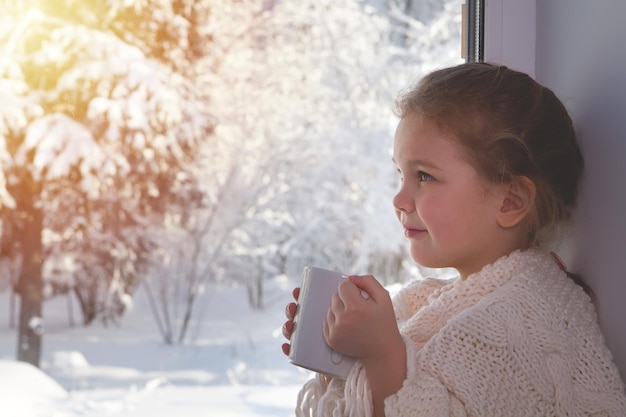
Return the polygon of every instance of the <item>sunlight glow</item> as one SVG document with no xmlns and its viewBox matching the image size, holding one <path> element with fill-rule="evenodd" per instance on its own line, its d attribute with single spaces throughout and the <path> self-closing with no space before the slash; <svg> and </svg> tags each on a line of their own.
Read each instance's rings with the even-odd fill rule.
<svg viewBox="0 0 626 417">
<path fill-rule="evenodd" d="M 6 7 L 0 12 L 0 44 L 4 44 L 0 53 L 10 56 L 14 58 L 18 58 L 29 53 L 28 49 L 47 41 L 48 41 L 52 30 L 67 24 L 63 19 L 47 13 L 32 3 L 38 3 L 32 1 L 28 2 L 17 2 L 18 6 Z M 57 60 L 63 58 L 59 55 L 61 51 L 52 51 L 56 56 L 52 59 Z"/>
<path fill-rule="evenodd" d="M 6 45 L 5 52 L 10 55 L 14 54 L 16 52 L 16 48 L 18 41 L 23 34 L 30 28 L 32 24 L 37 24 L 44 21 L 46 18 L 45 14 L 35 6 L 31 6 L 25 14 L 16 16 L 8 16 L 3 20 L 13 20 L 17 22 L 15 25 L 9 38 Z M 14 25 L 10 24 L 4 27 L 12 27 Z"/>
</svg>

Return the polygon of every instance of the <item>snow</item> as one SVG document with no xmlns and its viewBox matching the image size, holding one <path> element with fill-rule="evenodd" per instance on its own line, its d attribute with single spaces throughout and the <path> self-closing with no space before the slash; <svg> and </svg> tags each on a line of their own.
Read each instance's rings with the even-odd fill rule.
<svg viewBox="0 0 626 417">
<path fill-rule="evenodd" d="M 245 288 L 211 288 L 200 301 L 204 310 L 200 321 L 191 330 L 193 343 L 182 346 L 168 346 L 163 343 L 150 313 L 145 295 L 140 290 L 133 307 L 119 327 L 108 327 L 98 324 L 87 327 L 69 326 L 68 311 L 78 307 L 70 305 L 65 297 L 57 297 L 44 304 L 45 329 L 41 370 L 27 364 L 15 361 L 16 330 L 10 327 L 9 314 L 0 314 L 0 390 L 3 399 L 0 403 L 0 416 L 38 417 L 117 416 L 133 417 L 146 416 L 159 417 L 179 415 L 187 417 L 202 416 L 238 417 L 257 416 L 292 416 L 298 390 L 312 373 L 291 365 L 281 351 L 282 338 L 280 328 L 284 320 L 284 306 L 290 299 L 290 292 L 295 283 L 280 277 L 267 284 L 267 308 L 259 312 L 248 308 Z M 11 306 L 6 290 L 0 294 L 0 306 Z"/>
<path fill-rule="evenodd" d="M 0 360 L 0 391 L 4 394 L 1 407 L 3 416 L 41 416 L 44 411 L 68 398 L 68 393 L 58 383 L 35 367 L 28 364 L 4 360 Z"/>
<path fill-rule="evenodd" d="M 292 417 L 298 391 L 304 382 L 312 376 L 311 372 L 291 365 L 281 351 L 283 340 L 280 329 L 284 320 L 284 307 L 291 299 L 291 289 L 299 283 L 280 275 L 267 283 L 266 292 L 268 302 L 265 310 L 257 311 L 248 308 L 246 291 L 244 287 L 214 288 L 204 294 L 202 320 L 194 324 L 193 343 L 182 346 L 168 346 L 163 343 L 149 310 L 146 297 L 140 289 L 133 306 L 119 327 L 107 327 L 97 324 L 87 327 L 69 325 L 68 311 L 73 309 L 64 296 L 55 298 L 44 304 L 45 329 L 41 370 L 27 364 L 15 361 L 16 330 L 10 327 L 9 314 L 0 314 L 0 417 L 169 417 L 174 416 L 265 417 Z M 11 306 L 8 291 L 0 292 L 0 306 Z M 392 294 L 400 287 L 396 285 L 387 288 Z"/>
<path fill-rule="evenodd" d="M 105 157 L 101 149 L 97 144 L 92 135 L 82 124 L 75 121 L 67 115 L 58 113 L 44 116 L 36 120 L 28 127 L 25 139 L 15 158 L 17 163 L 21 165 L 28 165 L 28 154 L 34 153 L 33 162 L 33 175 L 39 180 L 43 171 L 47 172 L 47 179 L 57 179 L 69 175 L 70 167 L 80 161 L 85 161 L 80 165 L 82 175 L 87 175 L 90 171 L 99 169 Z"/>
</svg>

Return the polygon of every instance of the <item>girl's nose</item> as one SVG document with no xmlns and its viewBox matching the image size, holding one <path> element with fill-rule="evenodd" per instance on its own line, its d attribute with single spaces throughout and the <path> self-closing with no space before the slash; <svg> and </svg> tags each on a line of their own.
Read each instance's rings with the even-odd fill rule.
<svg viewBox="0 0 626 417">
<path fill-rule="evenodd" d="M 414 205 L 413 201 L 410 197 L 403 186 L 398 192 L 394 197 L 392 201 L 394 207 L 396 211 L 400 212 L 409 213 L 414 210 Z"/>
</svg>

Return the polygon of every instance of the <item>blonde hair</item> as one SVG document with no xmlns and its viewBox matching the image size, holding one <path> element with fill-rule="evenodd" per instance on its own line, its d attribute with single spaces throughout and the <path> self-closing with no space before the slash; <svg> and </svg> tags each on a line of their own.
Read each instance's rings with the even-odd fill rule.
<svg viewBox="0 0 626 417">
<path fill-rule="evenodd" d="M 502 66 L 485 63 L 468 63 L 435 71 L 422 78 L 416 85 L 400 94 L 396 101 L 397 113 L 401 118 L 416 112 L 454 137 L 467 152 L 468 160 L 481 175 L 493 184 L 511 182 L 522 176 L 529 178 L 535 185 L 537 193 L 534 209 L 530 218 L 529 245 L 539 244 L 539 235 L 552 231 L 556 225 L 569 218 L 576 201 L 578 186 L 583 167 L 583 159 L 577 141 L 572 121 L 564 105 L 551 90 L 541 85 L 526 74 Z"/>
</svg>

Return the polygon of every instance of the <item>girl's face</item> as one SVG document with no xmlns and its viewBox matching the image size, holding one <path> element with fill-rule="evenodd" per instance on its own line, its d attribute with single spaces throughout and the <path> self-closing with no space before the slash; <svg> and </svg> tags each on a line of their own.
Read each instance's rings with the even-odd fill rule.
<svg viewBox="0 0 626 417">
<path fill-rule="evenodd" d="M 393 201 L 397 216 L 404 228 L 405 237 L 410 241 L 410 254 L 418 264 L 432 268 L 449 267 L 456 268 L 463 278 L 472 273 L 478 271 L 501 256 L 500 239 L 501 230 L 496 220 L 496 214 L 500 207 L 499 195 L 495 186 L 489 185 L 463 156 L 461 146 L 448 135 L 444 134 L 437 126 L 426 121 L 418 114 L 412 114 L 402 119 L 397 128 L 395 136 L 393 158 L 401 177 L 401 186 Z"/>
</svg>

